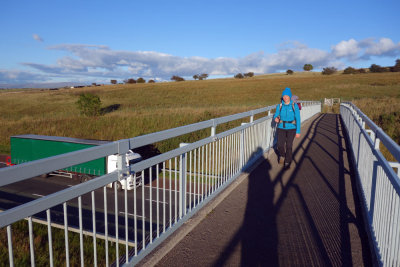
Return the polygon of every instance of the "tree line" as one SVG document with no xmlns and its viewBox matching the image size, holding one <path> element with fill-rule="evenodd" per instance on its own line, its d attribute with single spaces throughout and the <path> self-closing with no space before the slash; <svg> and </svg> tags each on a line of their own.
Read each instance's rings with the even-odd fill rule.
<svg viewBox="0 0 400 267">
<path fill-rule="evenodd" d="M 127 84 L 145 83 L 146 83 L 146 81 L 144 78 L 140 77 L 139 78 L 135 80 L 136 79 L 131 78 L 123 80 L 124 83 Z M 112 84 L 116 84 L 118 83 L 117 80 L 113 79 L 109 82 Z M 149 83 L 155 83 L 155 80 L 151 79 L 147 81 Z"/>
<path fill-rule="evenodd" d="M 397 59 L 395 65 L 393 66 L 387 67 L 383 67 L 379 65 L 375 64 L 370 64 L 372 65 L 368 68 L 369 72 L 373 73 L 390 72 L 400 72 L 400 59 Z M 363 68 L 357 69 L 350 66 L 343 70 L 343 74 L 356 74 L 367 73 L 366 69 Z M 335 73 L 339 70 L 338 69 L 334 67 L 326 67 L 322 70 L 321 74 L 326 75 L 330 75 Z M 311 71 L 314 67 L 310 64 L 306 64 L 302 67 L 304 71 Z M 286 72 L 289 75 L 291 75 L 295 72 L 289 68 Z"/>
<path fill-rule="evenodd" d="M 400 72 L 400 59 L 397 59 L 394 66 L 387 67 L 383 67 L 376 64 L 372 64 L 369 68 L 369 72 L 375 73 L 386 72 Z M 366 70 L 363 68 L 357 69 L 350 66 L 343 70 L 343 74 L 355 74 L 366 73 Z M 142 83 L 146 83 L 146 80 L 141 77 L 137 79 L 130 78 L 123 81 L 124 83 L 129 84 Z M 324 75 L 330 75 L 335 73 L 339 70 L 334 67 L 324 67 L 321 73 Z M 234 75 L 234 78 L 239 79 L 246 78 L 254 76 L 254 72 L 250 72 L 246 73 L 238 73 Z M 194 80 L 206 80 L 209 76 L 206 72 L 201 74 L 196 74 L 192 76 Z M 186 80 L 182 77 L 177 75 L 173 75 L 170 79 L 177 82 Z M 308 64 L 304 64 L 303 69 L 305 71 L 310 71 L 314 69 L 312 64 L 306 63 Z M 289 68 L 286 72 L 288 75 L 292 75 L 295 72 Z M 147 83 L 155 83 L 154 79 L 150 79 Z M 111 80 L 111 84 L 117 84 L 117 80 Z"/>
</svg>

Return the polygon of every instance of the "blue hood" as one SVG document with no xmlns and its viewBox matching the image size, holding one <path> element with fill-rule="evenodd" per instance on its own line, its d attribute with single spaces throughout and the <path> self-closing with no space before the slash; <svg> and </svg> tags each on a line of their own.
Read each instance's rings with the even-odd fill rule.
<svg viewBox="0 0 400 267">
<path fill-rule="evenodd" d="M 283 92 L 282 93 L 282 98 L 284 95 L 288 95 L 290 98 L 291 100 L 292 96 L 291 89 L 289 88 L 285 88 Z"/>
</svg>

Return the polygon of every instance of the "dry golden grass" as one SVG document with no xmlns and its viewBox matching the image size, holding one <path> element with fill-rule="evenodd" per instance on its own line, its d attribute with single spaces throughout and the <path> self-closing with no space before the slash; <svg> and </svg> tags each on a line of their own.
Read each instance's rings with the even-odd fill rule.
<svg viewBox="0 0 400 267">
<path fill-rule="evenodd" d="M 368 98 L 372 99 L 382 96 L 400 99 L 400 75 L 396 73 L 376 73 L 353 75 L 343 75 L 339 74 L 327 76 L 312 72 L 310 73 L 296 73 L 292 75 L 280 74 L 264 75 L 246 79 L 222 79 L 148 84 L 114 85 L 76 89 L 61 89 L 57 91 L 25 90 L 0 90 L 0 153 L 10 153 L 9 140 L 10 136 L 20 134 L 37 134 L 108 140 L 115 140 L 132 137 L 213 118 L 267 106 L 278 102 L 282 91 L 286 87 L 291 87 L 293 93 L 299 96 L 301 100 L 321 100 L 325 98 L 339 97 L 345 100 Z M 81 117 L 75 104 L 81 92 L 91 92 L 99 95 L 104 108 L 118 103 L 119 109 L 96 118 Z"/>
</svg>

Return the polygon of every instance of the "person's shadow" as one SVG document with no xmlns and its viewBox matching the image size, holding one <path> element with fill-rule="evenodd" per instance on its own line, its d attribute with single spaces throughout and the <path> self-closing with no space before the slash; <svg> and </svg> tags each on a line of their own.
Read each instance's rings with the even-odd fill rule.
<svg viewBox="0 0 400 267">
<path fill-rule="evenodd" d="M 248 186 L 248 191 L 247 198 L 242 201 L 247 201 L 243 224 L 240 229 L 236 232 L 234 236 L 213 266 L 225 266 L 236 246 L 241 245 L 241 266 L 276 266 L 279 264 L 277 247 L 278 243 L 276 220 L 276 214 L 273 203 L 274 195 L 273 186 L 269 172 L 271 165 L 268 159 L 262 157 L 261 161 L 254 170 L 249 171 Z M 258 154 L 262 151 L 260 147 L 254 154 Z"/>
</svg>

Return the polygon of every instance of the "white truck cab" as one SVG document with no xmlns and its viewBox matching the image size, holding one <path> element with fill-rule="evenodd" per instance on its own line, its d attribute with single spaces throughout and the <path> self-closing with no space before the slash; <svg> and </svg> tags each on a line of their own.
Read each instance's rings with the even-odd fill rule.
<svg viewBox="0 0 400 267">
<path fill-rule="evenodd" d="M 120 181 L 116 182 L 117 188 L 119 190 L 125 189 L 129 190 L 133 189 L 134 185 L 136 182 L 136 186 L 140 186 L 142 183 L 142 178 L 140 173 L 139 173 L 137 174 L 136 175 L 136 180 L 134 175 L 130 174 L 127 178 Z M 126 166 L 129 167 L 129 166 L 142 160 L 142 156 L 138 153 L 136 153 L 131 150 L 130 149 L 126 155 Z M 111 155 L 107 157 L 107 172 L 110 173 L 118 169 L 117 156 L 118 155 Z M 107 186 L 112 188 L 113 184 L 112 183 Z"/>
</svg>

